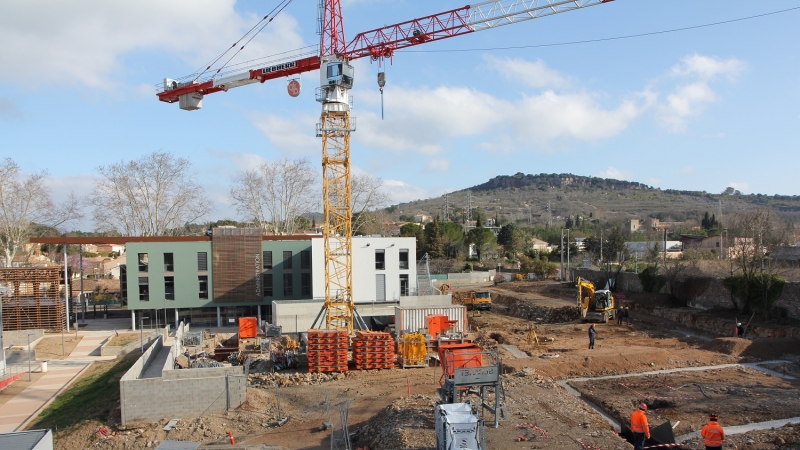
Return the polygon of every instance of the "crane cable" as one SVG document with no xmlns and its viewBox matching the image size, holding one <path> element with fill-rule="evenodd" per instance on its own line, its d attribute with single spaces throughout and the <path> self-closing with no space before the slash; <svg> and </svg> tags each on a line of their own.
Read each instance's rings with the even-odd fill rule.
<svg viewBox="0 0 800 450">
<path fill-rule="evenodd" d="M 223 64 L 217 69 L 214 75 L 216 75 L 229 64 L 231 60 L 237 56 L 263 29 L 273 21 L 275 17 L 287 7 L 294 0 L 281 0 L 274 8 L 240 38 L 229 48 L 206 65 L 206 69 L 198 72 L 197 76 L 192 81 L 196 81 L 227 54 L 233 49 L 244 39 L 252 34 L 242 46 Z"/>
<path fill-rule="evenodd" d="M 576 41 L 571 41 L 556 43 L 528 45 L 524 46 L 495 47 L 489 48 L 458 49 L 438 50 L 398 50 L 398 53 L 434 53 L 488 51 L 493 50 L 504 50 L 534 48 L 551 47 L 592 43 L 627 39 L 679 32 L 727 24 L 759 18 L 789 12 L 800 9 L 800 6 L 771 12 L 728 20 L 704 24 L 651 32 L 620 36 Z"/>
</svg>

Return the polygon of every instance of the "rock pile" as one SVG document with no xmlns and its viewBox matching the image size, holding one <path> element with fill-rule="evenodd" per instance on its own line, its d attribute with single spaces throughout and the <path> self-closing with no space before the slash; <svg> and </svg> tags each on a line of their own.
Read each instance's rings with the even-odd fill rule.
<svg viewBox="0 0 800 450">
<path fill-rule="evenodd" d="M 277 386 L 281 387 L 319 385 L 325 382 L 343 379 L 346 375 L 343 373 L 257 373 L 248 375 L 248 382 L 250 386 L 269 388 Z"/>
<path fill-rule="evenodd" d="M 370 419 L 357 433 L 355 441 L 356 446 L 367 446 L 372 450 L 389 450 L 422 449 L 435 448 L 434 420 L 433 413 L 437 398 L 419 395 L 398 399 Z"/>
<path fill-rule="evenodd" d="M 526 319 L 539 323 L 558 323 L 569 322 L 580 318 L 580 310 L 575 306 L 565 306 L 556 308 L 532 304 L 528 301 L 507 295 L 499 294 L 492 298 L 494 302 L 504 305 L 508 308 L 507 314 Z"/>
</svg>

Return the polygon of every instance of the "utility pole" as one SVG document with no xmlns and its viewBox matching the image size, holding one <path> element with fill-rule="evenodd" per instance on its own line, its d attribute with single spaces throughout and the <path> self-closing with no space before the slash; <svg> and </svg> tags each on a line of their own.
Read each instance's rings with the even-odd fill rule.
<svg viewBox="0 0 800 450">
<path fill-rule="evenodd" d="M 664 244 L 663 255 L 664 263 L 666 263 L 667 247 L 667 230 L 668 229 L 664 228 Z"/>
<path fill-rule="evenodd" d="M 570 229 L 567 229 L 567 263 L 568 281 L 571 281 L 570 266 L 570 240 L 569 236 L 570 232 Z"/>
<path fill-rule="evenodd" d="M 445 205 L 444 209 L 443 220 L 446 221 L 449 219 L 449 194 L 445 194 Z"/>
<path fill-rule="evenodd" d="M 85 305 L 83 279 L 84 279 L 83 264 L 83 251 L 82 244 L 79 244 L 79 251 L 80 257 L 79 255 L 80 273 L 80 299 L 82 307 L 82 322 L 85 323 Z M 95 278 L 95 282 L 97 286 L 97 281 Z"/>
<path fill-rule="evenodd" d="M 469 228 L 471 224 L 472 216 L 471 195 L 471 191 L 468 191 L 468 200 L 467 213 L 467 217 L 466 230 L 469 231 Z"/>
<path fill-rule="evenodd" d="M 563 252 L 564 240 L 564 230 L 562 227 L 561 231 L 560 250 L 560 276 L 562 282 L 564 279 L 564 256 Z"/>
<path fill-rule="evenodd" d="M 603 258 L 603 231 L 601 228 L 600 235 L 600 261 L 602 264 Z"/>
</svg>

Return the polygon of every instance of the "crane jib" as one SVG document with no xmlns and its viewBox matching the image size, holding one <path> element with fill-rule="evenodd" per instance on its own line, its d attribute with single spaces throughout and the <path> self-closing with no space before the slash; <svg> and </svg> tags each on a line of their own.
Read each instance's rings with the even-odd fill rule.
<svg viewBox="0 0 800 450">
<path fill-rule="evenodd" d="M 297 62 L 295 61 L 290 62 L 276 65 L 275 65 L 261 69 L 262 74 L 266 74 L 274 72 L 281 71 L 297 67 Z"/>
</svg>

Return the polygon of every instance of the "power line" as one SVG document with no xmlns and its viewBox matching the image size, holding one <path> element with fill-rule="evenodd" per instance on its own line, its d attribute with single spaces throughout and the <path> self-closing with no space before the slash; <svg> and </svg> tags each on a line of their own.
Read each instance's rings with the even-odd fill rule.
<svg viewBox="0 0 800 450">
<path fill-rule="evenodd" d="M 557 43 L 541 44 L 521 46 L 498 47 L 484 48 L 462 49 L 438 50 L 398 50 L 397 53 L 448 53 L 486 51 L 537 48 L 552 47 L 593 43 L 620 40 L 651 36 L 685 31 L 728 24 L 743 21 L 789 12 L 800 9 L 800 6 L 756 15 L 710 23 L 705 24 L 672 29 L 628 35 L 577 41 L 570 41 Z"/>
</svg>

